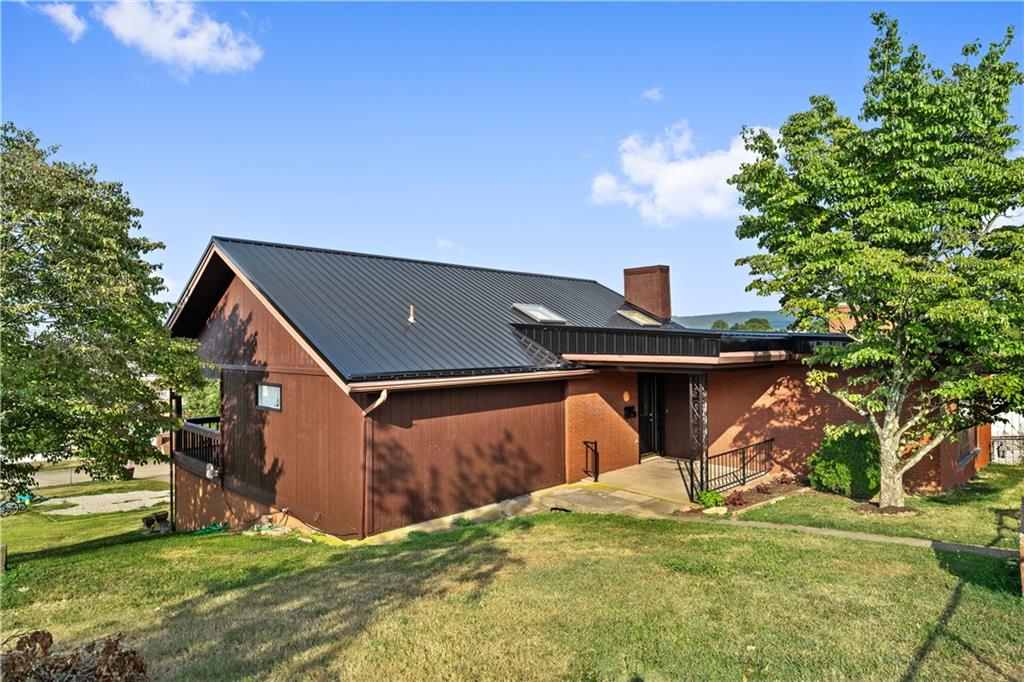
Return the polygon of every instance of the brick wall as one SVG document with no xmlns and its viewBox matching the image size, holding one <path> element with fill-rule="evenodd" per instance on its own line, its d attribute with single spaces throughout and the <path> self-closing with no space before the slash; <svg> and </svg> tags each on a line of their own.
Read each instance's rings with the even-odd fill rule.
<svg viewBox="0 0 1024 682">
<path fill-rule="evenodd" d="M 636 464 L 638 460 L 638 422 L 636 418 L 624 419 L 624 408 L 628 405 L 637 407 L 637 382 L 635 373 L 607 371 L 596 375 L 568 381 L 566 389 L 565 408 L 565 442 L 566 482 L 578 482 L 584 475 L 583 471 L 585 455 L 584 440 L 597 440 L 600 456 L 600 470 L 604 472 Z"/>
<path fill-rule="evenodd" d="M 806 457 L 819 447 L 826 425 L 862 420 L 824 392 L 812 390 L 805 382 L 807 369 L 800 364 L 790 363 L 766 368 L 708 373 L 709 452 L 713 454 L 774 437 L 774 456 L 777 468 L 794 473 L 806 473 Z M 909 491 L 925 493 L 937 492 L 965 482 L 989 462 L 990 426 L 978 428 L 977 444 L 982 450 L 974 462 L 958 469 L 959 449 L 955 440 L 945 442 L 906 473 L 904 480 Z"/>
<path fill-rule="evenodd" d="M 708 373 L 708 434 L 710 455 L 774 437 L 773 452 L 776 468 L 794 473 L 806 473 L 806 457 L 819 446 L 825 425 L 842 423 L 857 417 L 825 392 L 813 391 L 805 382 L 807 369 L 795 362 L 771 367 L 714 372 Z"/>
</svg>

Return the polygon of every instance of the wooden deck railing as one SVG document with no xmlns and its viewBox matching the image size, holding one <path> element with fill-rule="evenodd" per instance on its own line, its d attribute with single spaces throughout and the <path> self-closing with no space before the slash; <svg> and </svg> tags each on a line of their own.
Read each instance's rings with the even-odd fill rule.
<svg viewBox="0 0 1024 682">
<path fill-rule="evenodd" d="M 189 458 L 204 465 L 212 466 L 214 475 L 220 475 L 223 465 L 223 447 L 219 425 L 219 416 L 187 419 L 183 424 L 181 429 L 175 432 L 172 447 L 173 451 L 176 455 Z"/>
</svg>

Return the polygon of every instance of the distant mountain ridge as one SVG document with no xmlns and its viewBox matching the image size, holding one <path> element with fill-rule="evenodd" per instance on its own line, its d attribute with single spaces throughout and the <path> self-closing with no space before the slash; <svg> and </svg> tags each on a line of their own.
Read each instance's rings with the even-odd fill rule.
<svg viewBox="0 0 1024 682">
<path fill-rule="evenodd" d="M 699 329 L 710 329 L 715 320 L 725 320 L 730 326 L 754 318 L 764 318 L 769 322 L 773 329 L 785 331 L 794 319 L 778 310 L 761 310 L 759 311 L 746 311 L 690 316 L 673 316 L 673 320 L 684 327 Z"/>
</svg>

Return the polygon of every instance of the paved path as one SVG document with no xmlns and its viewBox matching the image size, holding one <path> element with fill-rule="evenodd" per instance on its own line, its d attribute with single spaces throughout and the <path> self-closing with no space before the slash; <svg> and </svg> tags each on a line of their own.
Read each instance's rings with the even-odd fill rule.
<svg viewBox="0 0 1024 682">
<path fill-rule="evenodd" d="M 74 516 L 94 513 L 128 511 L 147 508 L 165 502 L 169 501 L 169 491 L 138 491 L 122 493 L 114 493 L 56 498 L 52 498 L 33 506 L 48 514 Z M 59 509 L 48 509 L 48 505 L 63 504 L 71 504 L 75 506 Z"/>
<path fill-rule="evenodd" d="M 937 550 L 961 552 L 1000 557 L 1018 557 L 1017 550 L 1004 549 L 945 542 L 901 536 L 889 536 L 863 532 L 735 519 L 710 518 L 703 515 L 680 515 L 675 512 L 688 507 L 668 501 L 614 488 L 599 483 L 560 487 L 547 492 L 539 497 L 539 502 L 545 507 L 585 513 L 613 513 L 642 518 L 662 518 L 681 522 L 726 525 L 803 533 L 822 536 L 862 541 L 883 543 Z"/>
<path fill-rule="evenodd" d="M 75 473 L 73 467 L 57 469 L 44 469 L 34 474 L 38 487 L 66 485 L 91 481 L 91 477 L 84 473 Z M 156 480 L 169 482 L 169 463 L 154 463 L 143 465 L 135 465 L 134 479 Z"/>
</svg>

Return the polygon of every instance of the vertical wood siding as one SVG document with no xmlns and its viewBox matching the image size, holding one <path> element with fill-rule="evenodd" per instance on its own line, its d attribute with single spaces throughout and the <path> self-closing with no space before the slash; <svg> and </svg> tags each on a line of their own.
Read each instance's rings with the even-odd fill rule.
<svg viewBox="0 0 1024 682">
<path fill-rule="evenodd" d="M 564 382 L 542 382 L 392 393 L 388 400 L 372 414 L 368 430 L 368 445 L 372 459 L 370 531 L 374 533 L 484 505 L 564 482 Z"/>
<path fill-rule="evenodd" d="M 263 505 L 289 509 L 295 518 L 335 535 L 353 537 L 361 531 L 363 491 L 362 476 L 362 410 L 317 365 L 243 283 L 236 279 L 230 286 L 199 336 L 201 356 L 220 365 L 244 366 L 250 369 L 222 369 L 221 427 L 225 451 L 225 487 Z M 256 409 L 256 385 L 259 381 L 282 385 L 282 408 L 280 412 Z"/>
</svg>

